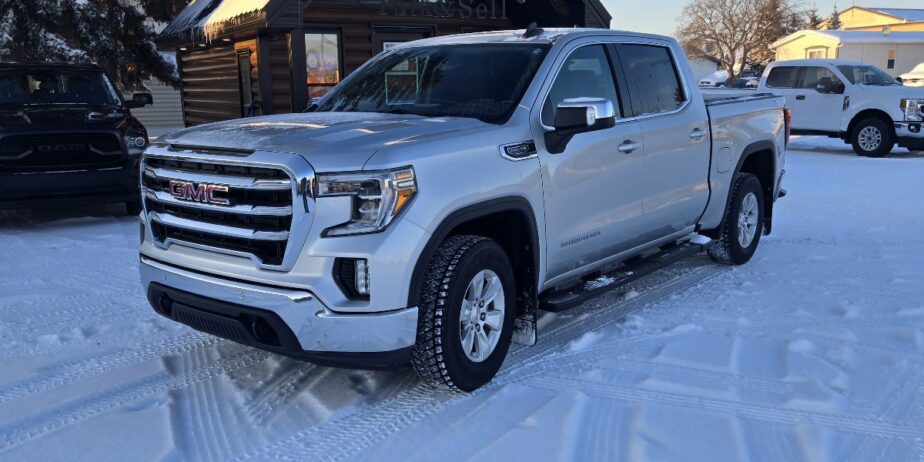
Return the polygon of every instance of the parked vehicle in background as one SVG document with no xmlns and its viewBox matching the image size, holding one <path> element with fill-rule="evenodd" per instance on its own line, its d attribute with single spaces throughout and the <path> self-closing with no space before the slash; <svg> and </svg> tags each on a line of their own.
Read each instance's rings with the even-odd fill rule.
<svg viewBox="0 0 924 462">
<path fill-rule="evenodd" d="M 104 72 L 95 65 L 67 64 L 18 64 L 2 63 L 0 67 L 0 209 L 46 206 L 60 206 L 68 202 L 85 203 L 125 203 L 130 214 L 140 214 L 139 185 L 139 158 L 149 141 L 145 127 L 132 116 L 130 109 L 152 104 L 152 97 L 148 93 L 135 94 L 132 101 L 124 101 Z"/>
<path fill-rule="evenodd" d="M 719 70 L 712 74 L 703 78 L 699 82 L 699 86 L 702 88 L 725 88 L 729 79 L 729 75 L 727 71 L 723 70 Z"/>
<path fill-rule="evenodd" d="M 769 65 L 761 79 L 758 91 L 784 96 L 792 113 L 792 133 L 840 138 L 852 145 L 855 152 L 861 156 L 880 157 L 889 154 L 895 145 L 913 150 L 924 150 L 924 88 L 911 88 L 903 86 L 887 73 L 872 65 L 842 60 L 798 60 L 776 62 Z"/>
<path fill-rule="evenodd" d="M 900 78 L 903 85 L 911 87 L 924 87 L 924 63 L 921 63 L 914 68 L 911 72 L 901 75 Z"/>
<path fill-rule="evenodd" d="M 744 264 L 754 255 L 762 235 L 771 232 L 774 202 L 782 193 L 787 120 L 782 99 L 769 94 L 703 99 L 680 45 L 670 38 L 600 29 L 529 30 L 440 37 L 402 44 L 380 54 L 314 103 L 309 112 L 223 122 L 178 131 L 151 145 L 143 156 L 144 218 L 141 249 L 141 277 L 149 301 L 159 314 L 214 335 L 297 358 L 338 366 L 387 367 L 411 363 L 426 383 L 470 391 L 488 382 L 501 367 L 511 342 L 536 343 L 538 310 L 559 311 L 704 249 L 720 264 Z"/>
</svg>

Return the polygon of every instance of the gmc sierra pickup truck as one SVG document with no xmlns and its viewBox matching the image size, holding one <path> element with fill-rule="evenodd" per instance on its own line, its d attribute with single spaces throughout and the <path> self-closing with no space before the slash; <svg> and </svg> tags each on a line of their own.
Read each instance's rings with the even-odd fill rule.
<svg viewBox="0 0 924 462">
<path fill-rule="evenodd" d="M 137 215 L 141 212 L 138 181 L 140 157 L 148 142 L 147 130 L 129 111 L 153 103 L 150 93 L 138 93 L 129 101 L 125 101 L 105 73 L 98 66 L 86 64 L 24 64 L 0 63 L 0 209 L 46 206 L 61 206 L 67 203 L 125 203 L 130 214 Z"/>
<path fill-rule="evenodd" d="M 251 346 L 318 363 L 352 367 L 387 367 L 411 363 L 425 382 L 471 391 L 490 381 L 501 366 L 512 342 L 535 344 L 539 310 L 559 311 L 681 258 L 703 251 L 722 264 L 743 264 L 752 257 L 763 234 L 771 232 L 774 202 L 780 196 L 788 122 L 782 98 L 764 94 L 704 101 L 679 43 L 670 38 L 606 30 L 534 29 L 441 37 L 403 44 L 372 59 L 302 113 L 224 122 L 182 130 L 152 144 L 143 156 L 142 175 L 145 214 L 141 232 L 141 274 L 148 299 L 157 313 L 200 330 Z"/>
</svg>

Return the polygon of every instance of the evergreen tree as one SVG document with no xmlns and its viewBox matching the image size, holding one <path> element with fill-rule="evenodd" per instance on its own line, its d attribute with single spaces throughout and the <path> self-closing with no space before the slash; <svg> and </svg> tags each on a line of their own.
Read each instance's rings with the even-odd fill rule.
<svg viewBox="0 0 924 462">
<path fill-rule="evenodd" d="M 22 62 L 92 62 L 104 69 L 124 91 L 140 89 L 142 81 L 153 78 L 176 85 L 177 81 L 175 65 L 156 50 L 154 42 L 157 28 L 174 17 L 185 5 L 184 0 L 0 0 L 0 60 Z"/>
<path fill-rule="evenodd" d="M 843 24 L 840 19 L 840 18 L 836 3 L 833 12 L 827 23 L 826 30 L 839 30 L 843 28 Z"/>
<path fill-rule="evenodd" d="M 806 28 L 811 30 L 815 30 L 819 29 L 823 19 L 819 16 L 817 7 L 812 6 L 806 13 Z"/>
</svg>

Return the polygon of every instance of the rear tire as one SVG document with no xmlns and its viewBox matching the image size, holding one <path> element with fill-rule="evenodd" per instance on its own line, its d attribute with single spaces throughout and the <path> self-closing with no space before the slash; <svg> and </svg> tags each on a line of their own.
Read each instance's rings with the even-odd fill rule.
<svg viewBox="0 0 924 462">
<path fill-rule="evenodd" d="M 441 245 L 428 265 L 424 278 L 419 309 L 417 338 L 411 361 L 420 378 L 426 383 L 443 388 L 472 391 L 489 382 L 496 374 L 506 357 L 511 342 L 517 310 L 514 273 L 506 253 L 495 241 L 479 236 L 462 235 L 450 237 Z"/>
<path fill-rule="evenodd" d="M 867 118 L 858 123 L 851 134 L 851 142 L 854 150 L 859 156 L 874 157 L 878 158 L 888 155 L 891 151 L 895 144 L 895 137 L 891 126 L 885 121 L 879 118 Z"/>
<path fill-rule="evenodd" d="M 718 236 L 707 248 L 707 252 L 711 259 L 718 263 L 729 265 L 741 265 L 746 263 L 753 257 L 765 228 L 764 217 L 765 217 L 763 188 L 756 176 L 746 173 L 739 173 L 734 182 L 729 203 L 725 212 Z"/>
</svg>

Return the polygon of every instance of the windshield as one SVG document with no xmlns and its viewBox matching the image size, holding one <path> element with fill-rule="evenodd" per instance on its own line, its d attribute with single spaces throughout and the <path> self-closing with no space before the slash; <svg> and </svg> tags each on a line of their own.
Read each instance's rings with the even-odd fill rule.
<svg viewBox="0 0 924 462">
<path fill-rule="evenodd" d="M 510 116 L 532 79 L 548 48 L 546 45 L 502 44 L 484 45 L 460 45 L 421 47 L 396 50 L 386 54 L 362 69 L 345 84 L 338 86 L 312 109 L 323 112 L 368 112 L 410 114 L 433 117 L 459 117 L 474 118 L 491 123 L 501 123 Z"/>
<path fill-rule="evenodd" d="M 837 67 L 847 78 L 852 84 L 873 85 L 881 85 L 885 86 L 900 85 L 895 78 L 884 71 L 874 66 L 844 65 Z"/>
<path fill-rule="evenodd" d="M 122 102 L 107 78 L 101 72 L 87 71 L 33 70 L 0 70 L 0 105 L 43 105 L 66 104 L 117 105 Z"/>
</svg>

